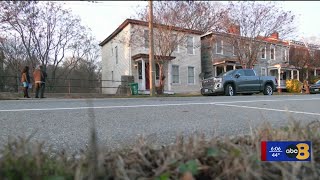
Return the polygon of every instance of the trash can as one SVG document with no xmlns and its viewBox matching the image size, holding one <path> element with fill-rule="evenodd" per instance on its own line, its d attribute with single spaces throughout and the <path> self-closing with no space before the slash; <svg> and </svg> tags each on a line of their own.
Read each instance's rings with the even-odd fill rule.
<svg viewBox="0 0 320 180">
<path fill-rule="evenodd" d="M 130 83 L 129 86 L 130 86 L 132 95 L 138 95 L 138 83 Z"/>
</svg>

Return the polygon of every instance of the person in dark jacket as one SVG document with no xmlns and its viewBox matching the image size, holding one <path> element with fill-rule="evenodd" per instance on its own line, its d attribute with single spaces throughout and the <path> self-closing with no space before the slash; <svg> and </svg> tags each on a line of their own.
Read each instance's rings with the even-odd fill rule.
<svg viewBox="0 0 320 180">
<path fill-rule="evenodd" d="M 28 94 L 28 88 L 30 83 L 29 68 L 28 66 L 25 66 L 22 72 L 21 79 L 22 84 L 23 82 L 23 86 L 24 98 L 30 98 Z"/>
<path fill-rule="evenodd" d="M 44 66 L 40 66 L 41 72 L 42 72 L 41 81 L 40 97 L 41 98 L 45 98 L 44 95 L 45 87 L 46 77 L 47 79 L 47 74 L 45 70 Z"/>
</svg>

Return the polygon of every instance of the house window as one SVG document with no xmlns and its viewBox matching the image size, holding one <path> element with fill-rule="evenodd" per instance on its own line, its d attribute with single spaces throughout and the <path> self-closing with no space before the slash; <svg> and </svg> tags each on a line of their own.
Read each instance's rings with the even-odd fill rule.
<svg viewBox="0 0 320 180">
<path fill-rule="evenodd" d="M 266 68 L 265 67 L 261 67 L 261 76 L 267 76 Z"/>
<path fill-rule="evenodd" d="M 156 64 L 156 80 L 159 80 L 160 75 L 160 71 L 158 70 L 160 70 L 159 65 L 160 64 Z"/>
<path fill-rule="evenodd" d="M 223 54 L 223 41 L 221 40 L 217 40 L 216 43 L 216 54 Z"/>
<path fill-rule="evenodd" d="M 118 47 L 116 46 L 115 48 L 115 52 L 116 64 L 118 64 Z"/>
<path fill-rule="evenodd" d="M 179 45 L 178 41 L 177 34 L 173 34 L 172 36 L 171 34 L 171 42 L 172 44 L 171 45 L 173 52 L 179 52 Z"/>
<path fill-rule="evenodd" d="M 149 30 L 144 30 L 144 48 L 149 48 Z"/>
<path fill-rule="evenodd" d="M 179 83 L 179 66 L 177 65 L 172 65 L 172 83 Z"/>
<path fill-rule="evenodd" d="M 270 48 L 270 59 L 273 60 L 275 59 L 275 46 L 271 45 Z"/>
<path fill-rule="evenodd" d="M 194 38 L 189 36 L 187 38 L 187 53 L 190 54 L 194 54 Z"/>
<path fill-rule="evenodd" d="M 194 84 L 195 80 L 194 79 L 194 67 L 188 67 L 188 84 Z"/>
<path fill-rule="evenodd" d="M 236 56 L 235 51 L 235 46 L 233 44 L 233 56 Z"/>
<path fill-rule="evenodd" d="M 282 54 L 284 63 L 285 62 L 287 61 L 287 50 L 285 49 L 283 49 Z"/>
<path fill-rule="evenodd" d="M 263 47 L 261 51 L 261 57 L 262 59 L 266 59 L 266 47 Z"/>
<path fill-rule="evenodd" d="M 142 79 L 142 62 L 138 62 L 138 71 L 139 79 Z"/>
</svg>

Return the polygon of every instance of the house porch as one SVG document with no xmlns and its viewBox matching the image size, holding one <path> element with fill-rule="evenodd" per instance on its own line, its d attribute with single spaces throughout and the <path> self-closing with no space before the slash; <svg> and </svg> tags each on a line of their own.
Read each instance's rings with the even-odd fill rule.
<svg viewBox="0 0 320 180">
<path fill-rule="evenodd" d="M 270 66 L 268 68 L 268 75 L 277 77 L 278 85 L 277 89 L 286 89 L 286 80 L 291 79 L 295 79 L 299 80 L 299 71 L 296 67 L 288 65 L 284 65 L 276 64 L 278 65 Z"/>
<path fill-rule="evenodd" d="M 139 94 L 150 94 L 150 90 L 149 75 L 150 71 L 149 66 L 149 55 L 147 54 L 137 54 L 131 57 L 134 62 L 134 68 L 137 70 L 133 74 L 135 80 L 138 84 L 138 88 Z M 155 81 L 155 86 L 160 86 L 160 79 L 161 69 L 157 62 L 159 62 L 156 60 L 160 58 L 164 61 L 162 70 L 164 71 L 163 73 L 165 77 L 164 92 L 164 93 L 168 94 L 172 94 L 173 92 L 172 93 L 171 82 L 170 84 L 172 76 L 171 73 L 171 60 L 176 58 L 174 57 L 170 56 L 161 56 L 155 55 L 154 59 L 155 61 L 155 72 L 156 70 L 155 76 L 156 74 Z"/>
</svg>

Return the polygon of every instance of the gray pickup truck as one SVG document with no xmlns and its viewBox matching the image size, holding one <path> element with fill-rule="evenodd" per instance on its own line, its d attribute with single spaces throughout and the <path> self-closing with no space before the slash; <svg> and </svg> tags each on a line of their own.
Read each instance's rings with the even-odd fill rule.
<svg viewBox="0 0 320 180">
<path fill-rule="evenodd" d="M 255 71 L 252 69 L 237 69 L 233 70 L 223 73 L 216 77 L 212 77 L 202 80 L 201 89 L 201 94 L 205 96 L 206 95 L 223 94 L 227 96 L 233 96 L 237 94 L 250 94 L 263 92 L 264 95 L 272 95 L 275 90 L 277 86 L 277 79 L 273 76 L 257 76 Z"/>
</svg>

